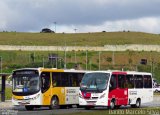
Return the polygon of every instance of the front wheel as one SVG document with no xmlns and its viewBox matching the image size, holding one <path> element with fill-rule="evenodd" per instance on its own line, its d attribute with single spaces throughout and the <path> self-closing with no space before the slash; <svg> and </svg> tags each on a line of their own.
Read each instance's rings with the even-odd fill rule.
<svg viewBox="0 0 160 115">
<path fill-rule="evenodd" d="M 115 109 L 115 101 L 113 99 L 110 103 L 110 109 Z"/>
<path fill-rule="evenodd" d="M 59 107 L 59 102 L 58 97 L 54 96 L 53 98 L 52 96 L 51 102 L 49 108 L 50 109 L 59 109 L 60 105 Z"/>
</svg>

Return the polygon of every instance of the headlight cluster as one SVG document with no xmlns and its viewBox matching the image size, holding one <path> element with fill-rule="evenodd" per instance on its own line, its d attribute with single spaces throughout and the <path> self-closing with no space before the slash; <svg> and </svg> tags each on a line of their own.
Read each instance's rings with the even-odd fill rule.
<svg viewBox="0 0 160 115">
<path fill-rule="evenodd" d="M 41 95 L 39 94 L 34 97 L 32 98 L 28 98 L 31 100 L 35 100 Z"/>
</svg>

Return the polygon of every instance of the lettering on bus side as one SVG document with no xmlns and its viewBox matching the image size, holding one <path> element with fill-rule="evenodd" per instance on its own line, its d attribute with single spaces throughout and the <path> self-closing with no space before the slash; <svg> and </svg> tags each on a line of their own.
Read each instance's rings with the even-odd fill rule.
<svg viewBox="0 0 160 115">
<path fill-rule="evenodd" d="M 137 91 L 129 91 L 129 94 L 132 95 L 137 95 Z"/>
<path fill-rule="evenodd" d="M 76 89 L 67 89 L 67 93 L 76 93 Z"/>
</svg>

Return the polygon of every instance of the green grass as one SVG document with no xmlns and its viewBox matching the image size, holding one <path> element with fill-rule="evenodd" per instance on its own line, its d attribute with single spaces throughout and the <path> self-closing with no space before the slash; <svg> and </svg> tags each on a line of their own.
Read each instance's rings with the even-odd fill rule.
<svg viewBox="0 0 160 115">
<path fill-rule="evenodd" d="M 151 68 L 152 58 L 154 62 L 153 66 L 154 68 L 154 75 L 160 83 L 160 71 L 159 73 L 160 67 L 160 52 L 141 52 L 127 51 L 125 52 L 114 52 L 114 66 L 112 61 L 113 52 L 101 52 L 101 57 L 100 55 L 101 61 L 101 70 L 113 69 L 120 70 L 123 68 L 125 70 L 129 70 L 134 71 L 137 69 L 136 68 L 140 71 L 151 72 Z M 56 67 L 55 64 L 55 62 L 49 62 L 48 57 L 48 55 L 52 53 L 56 54 L 64 60 L 64 52 L 58 51 L 59 52 L 45 51 L 0 51 L 0 56 L 2 56 L 3 64 L 3 71 L 1 72 L 11 73 L 13 69 L 28 67 L 42 67 L 43 65 L 43 57 L 44 59 L 44 67 Z M 98 70 L 99 68 L 99 52 L 95 52 L 91 51 L 93 52 L 88 52 L 88 58 L 87 69 L 90 70 Z M 84 51 L 78 51 L 76 52 L 77 58 L 77 62 L 81 67 L 82 69 L 86 69 L 86 52 Z M 67 67 L 68 69 L 73 68 L 74 68 L 75 60 L 75 52 L 73 51 L 66 53 Z M 140 60 L 144 58 L 147 59 L 147 65 L 140 65 Z M 63 60 L 60 67 L 60 61 L 58 64 L 59 67 L 57 68 L 63 68 L 64 61 Z M 34 59 L 34 63 L 31 57 L 31 54 L 34 54 L 35 58 Z M 108 58 L 111 58 L 112 60 L 108 62 Z M 129 63 L 130 59 L 132 61 Z M 137 68 L 136 66 L 137 64 Z"/>
<path fill-rule="evenodd" d="M 7 87 L 5 91 L 5 100 L 11 100 L 12 96 L 12 88 L 11 87 Z M 0 102 L 1 100 L 1 94 L 0 96 Z"/>
<path fill-rule="evenodd" d="M 5 92 L 5 96 L 6 100 L 11 100 L 12 96 L 12 88 L 10 87 L 11 88 L 7 87 Z"/>
<path fill-rule="evenodd" d="M 75 44 L 79 46 L 83 46 L 87 45 L 92 46 L 103 46 L 107 44 L 130 44 L 160 44 L 160 35 L 156 34 L 152 34 L 139 32 L 110 32 L 84 33 L 71 33 L 73 34 L 65 33 L 66 34 L 60 33 L 27 33 L 9 32 L 0 32 L 0 45 L 43 45 L 47 46 L 60 45 L 64 45 L 66 41 L 66 45 L 69 46 L 74 46 Z"/>
</svg>

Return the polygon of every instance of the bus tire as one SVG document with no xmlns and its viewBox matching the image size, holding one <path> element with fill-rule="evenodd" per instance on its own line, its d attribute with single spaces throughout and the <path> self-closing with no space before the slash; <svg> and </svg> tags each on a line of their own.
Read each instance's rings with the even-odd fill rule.
<svg viewBox="0 0 160 115">
<path fill-rule="evenodd" d="M 113 109 L 111 110 L 115 109 L 116 105 L 115 104 L 115 100 L 112 100 L 110 103 L 110 109 Z"/>
<path fill-rule="evenodd" d="M 49 109 L 59 109 L 60 108 L 59 104 L 59 100 L 57 96 L 53 96 L 50 103 Z"/>
<path fill-rule="evenodd" d="M 138 99 L 136 100 L 136 104 L 131 105 L 132 108 L 140 108 L 141 106 L 141 101 L 142 100 Z"/>
<path fill-rule="evenodd" d="M 28 110 L 33 110 L 34 108 L 34 106 L 29 105 L 31 106 L 27 105 L 25 106 L 26 110 L 30 111 Z"/>
<path fill-rule="evenodd" d="M 136 108 L 140 108 L 141 106 L 141 100 L 139 99 L 137 99 L 136 104 Z"/>
</svg>

